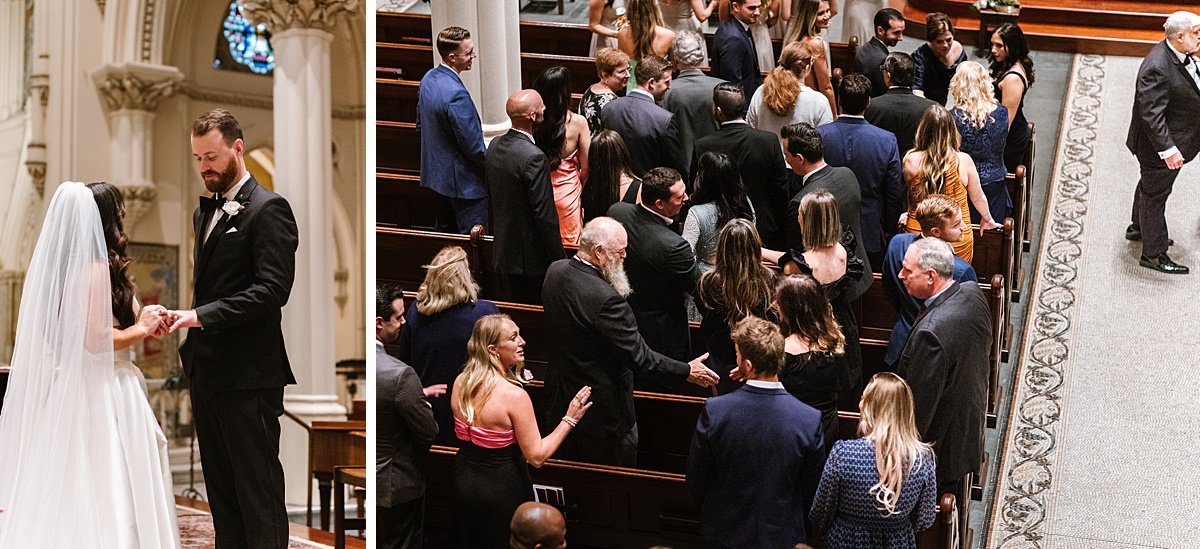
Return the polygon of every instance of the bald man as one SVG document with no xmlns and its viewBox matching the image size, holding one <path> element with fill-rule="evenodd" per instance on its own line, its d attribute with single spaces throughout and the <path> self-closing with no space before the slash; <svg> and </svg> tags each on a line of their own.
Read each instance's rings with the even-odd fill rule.
<svg viewBox="0 0 1200 549">
<path fill-rule="evenodd" d="M 566 530 L 565 519 L 559 510 L 547 504 L 535 502 L 526 502 L 519 506 L 515 512 L 510 525 L 511 530 L 510 549 L 562 549 L 567 547 L 565 536 Z"/>
<path fill-rule="evenodd" d="M 512 130 L 492 141 L 485 164 L 485 173 L 493 213 L 491 231 L 495 239 L 495 251 L 492 268 L 500 275 L 503 288 L 498 289 L 496 299 L 540 305 L 542 283 L 547 267 L 554 261 L 565 257 L 560 237 L 558 219 L 550 178 L 551 169 L 545 155 L 534 143 L 533 128 L 542 120 L 545 107 L 540 95 L 535 90 L 521 90 L 510 96 L 506 104 L 506 111 L 512 122 Z"/>
</svg>

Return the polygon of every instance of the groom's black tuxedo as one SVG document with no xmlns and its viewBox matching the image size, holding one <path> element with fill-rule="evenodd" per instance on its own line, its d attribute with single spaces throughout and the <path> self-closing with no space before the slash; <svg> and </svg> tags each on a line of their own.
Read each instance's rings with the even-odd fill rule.
<svg viewBox="0 0 1200 549">
<path fill-rule="evenodd" d="M 262 187 L 251 177 L 240 188 L 234 200 L 245 207 L 231 217 L 221 210 L 205 213 L 198 208 L 193 216 L 197 244 L 194 250 L 194 307 L 202 327 L 190 329 L 180 352 L 184 368 L 190 379 L 195 429 L 200 449 L 204 478 L 214 523 L 217 549 L 285 549 L 288 543 L 288 524 L 284 500 L 284 478 L 279 458 L 279 417 L 283 411 L 283 386 L 295 383 L 284 345 L 281 324 L 281 309 L 287 302 L 293 281 L 298 240 L 296 222 L 286 199 Z M 204 234 L 213 216 L 220 217 L 206 240 Z"/>
</svg>

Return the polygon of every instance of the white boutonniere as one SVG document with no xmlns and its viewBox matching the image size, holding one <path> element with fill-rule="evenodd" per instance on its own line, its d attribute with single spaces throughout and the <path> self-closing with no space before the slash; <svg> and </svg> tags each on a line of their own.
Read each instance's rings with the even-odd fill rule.
<svg viewBox="0 0 1200 549">
<path fill-rule="evenodd" d="M 221 208 L 228 217 L 232 218 L 245 209 L 245 204 L 234 201 L 228 201 L 223 204 Z"/>
</svg>

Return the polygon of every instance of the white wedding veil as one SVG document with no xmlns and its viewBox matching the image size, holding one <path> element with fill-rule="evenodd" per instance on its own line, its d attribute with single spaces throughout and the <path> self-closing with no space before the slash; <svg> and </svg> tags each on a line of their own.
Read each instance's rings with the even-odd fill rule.
<svg viewBox="0 0 1200 549">
<path fill-rule="evenodd" d="M 115 514 L 113 502 L 116 481 L 127 477 L 116 431 L 113 392 L 115 388 L 112 299 L 107 253 L 100 214 L 91 190 L 81 183 L 64 182 L 53 195 L 26 277 L 21 301 L 11 373 L 0 416 L 0 509 L 0 548 L 33 547 L 116 547 L 127 534 Z M 78 543 L 81 532 L 87 541 Z"/>
</svg>

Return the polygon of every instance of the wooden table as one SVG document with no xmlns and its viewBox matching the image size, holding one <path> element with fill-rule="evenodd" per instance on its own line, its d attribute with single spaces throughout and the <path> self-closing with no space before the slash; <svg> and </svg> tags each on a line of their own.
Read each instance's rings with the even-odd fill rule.
<svg viewBox="0 0 1200 549">
<path fill-rule="evenodd" d="M 367 472 L 365 467 L 335 467 L 334 482 L 334 523 L 335 549 L 344 549 L 346 545 L 346 533 L 348 529 L 362 530 L 366 528 L 366 519 L 362 516 L 351 518 L 346 518 L 345 507 L 345 485 L 354 486 L 365 490 L 367 483 Z"/>
<path fill-rule="evenodd" d="M 313 477 L 318 481 L 320 510 L 320 529 L 329 530 L 330 495 L 336 466 L 366 466 L 366 421 L 317 421 L 312 424 L 309 433 L 310 470 Z M 311 526 L 311 489 L 310 487 L 308 521 Z"/>
<path fill-rule="evenodd" d="M 990 50 L 990 41 L 992 33 L 995 29 L 1005 23 L 1010 23 L 1017 24 L 1020 11 L 1020 7 L 1011 7 L 1012 11 L 1008 11 L 1009 6 L 999 6 L 1000 10 L 988 9 L 983 9 L 979 10 L 980 28 L 977 38 L 977 47 L 981 56 L 986 52 Z"/>
</svg>

